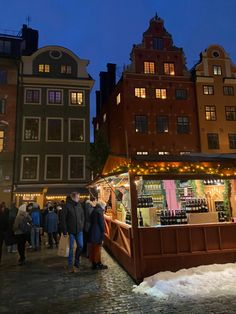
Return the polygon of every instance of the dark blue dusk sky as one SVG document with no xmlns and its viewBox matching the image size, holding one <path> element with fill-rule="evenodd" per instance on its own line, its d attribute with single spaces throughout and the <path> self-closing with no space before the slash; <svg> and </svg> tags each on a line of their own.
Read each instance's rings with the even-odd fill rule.
<svg viewBox="0 0 236 314">
<path fill-rule="evenodd" d="M 214 43 L 222 45 L 230 55 L 233 61 L 236 62 L 236 0 L 126 0 L 20 0 L 0 0 L 0 10 L 1 14 L 0 25 L 0 32 L 7 29 L 19 31 L 28 14 L 31 18 L 30 26 L 39 30 L 39 46 L 52 45 L 61 45 L 70 49 L 80 57 L 90 60 L 89 72 L 96 81 L 91 98 L 91 119 L 95 113 L 95 91 L 98 87 L 99 77 L 99 72 L 106 69 L 107 62 L 117 63 L 119 74 L 122 70 L 123 65 L 129 63 L 129 54 L 134 43 L 141 43 L 142 33 L 147 29 L 150 19 L 157 13 L 165 22 L 166 29 L 172 34 L 175 45 L 183 48 L 186 55 L 188 67 L 192 67 L 199 59 L 199 53 L 209 45 Z"/>
</svg>

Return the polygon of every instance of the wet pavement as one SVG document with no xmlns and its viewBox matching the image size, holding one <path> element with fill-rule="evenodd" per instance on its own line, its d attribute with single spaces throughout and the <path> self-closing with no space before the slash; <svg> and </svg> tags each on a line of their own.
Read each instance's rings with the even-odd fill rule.
<svg viewBox="0 0 236 314">
<path fill-rule="evenodd" d="M 171 297 L 167 300 L 160 300 L 144 295 L 138 295 L 132 292 L 132 288 L 135 283 L 107 252 L 103 250 L 103 261 L 109 266 L 109 270 L 97 271 L 90 270 L 90 265 L 87 259 L 83 258 L 81 262 L 81 269 L 79 273 L 69 274 L 64 268 L 66 264 L 66 259 L 57 256 L 56 249 L 50 250 L 44 249 L 38 252 L 31 252 L 27 253 L 27 264 L 24 266 L 17 266 L 17 254 L 10 253 L 4 254 L 0 271 L 0 313 L 64 313 L 132 313 L 184 313 L 188 314 L 193 313 L 236 313 L 236 291 L 232 291 L 232 296 L 222 296 L 210 299 L 190 299 L 184 298 L 178 299 Z"/>
</svg>

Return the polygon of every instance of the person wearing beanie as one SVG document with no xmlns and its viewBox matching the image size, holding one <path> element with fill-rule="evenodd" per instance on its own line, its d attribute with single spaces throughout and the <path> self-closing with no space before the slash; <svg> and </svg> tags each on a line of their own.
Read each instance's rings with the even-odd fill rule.
<svg viewBox="0 0 236 314">
<path fill-rule="evenodd" d="M 91 214 L 90 223 L 91 223 L 90 230 L 90 253 L 89 257 L 92 264 L 92 269 L 97 270 L 107 269 L 108 267 L 101 262 L 101 250 L 104 237 L 105 226 L 104 221 L 104 211 L 106 206 L 106 202 L 101 201 L 99 202 L 98 202 L 93 211 Z"/>
</svg>

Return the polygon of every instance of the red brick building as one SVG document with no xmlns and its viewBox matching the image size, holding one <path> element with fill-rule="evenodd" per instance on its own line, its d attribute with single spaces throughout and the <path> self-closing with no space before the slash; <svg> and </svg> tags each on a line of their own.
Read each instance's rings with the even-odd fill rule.
<svg viewBox="0 0 236 314">
<path fill-rule="evenodd" d="M 95 135 L 96 139 L 96 131 L 101 130 L 106 134 L 111 153 L 130 156 L 139 155 L 160 155 L 169 154 L 174 155 L 200 152 L 199 142 L 195 88 L 195 84 L 190 73 L 187 69 L 183 50 L 174 46 L 171 35 L 165 29 L 163 21 L 156 16 L 150 21 L 149 28 L 144 32 L 142 43 L 134 46 L 131 52 L 131 64 L 125 69 L 119 82 L 115 85 L 115 65 L 108 64 L 108 71 L 100 73 L 100 90 L 97 94 L 97 115 L 94 121 Z"/>
</svg>

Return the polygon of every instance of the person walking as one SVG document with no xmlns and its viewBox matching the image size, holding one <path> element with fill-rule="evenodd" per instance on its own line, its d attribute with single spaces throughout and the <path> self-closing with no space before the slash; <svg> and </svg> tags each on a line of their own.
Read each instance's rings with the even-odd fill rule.
<svg viewBox="0 0 236 314">
<path fill-rule="evenodd" d="M 37 203 L 33 203 L 30 215 L 32 219 L 31 239 L 31 242 L 32 250 L 36 250 L 35 251 L 39 250 L 40 246 L 39 240 L 40 236 L 40 222 L 41 216 L 40 209 Z"/>
<path fill-rule="evenodd" d="M 104 219 L 104 212 L 106 205 L 103 201 L 99 201 L 91 214 L 90 223 L 91 221 L 90 234 L 90 252 L 89 257 L 92 264 L 92 269 L 97 270 L 107 269 L 108 267 L 101 262 L 101 249 L 104 237 L 105 226 Z"/>
<path fill-rule="evenodd" d="M 49 211 L 45 219 L 45 231 L 47 232 L 48 236 L 48 241 L 49 245 L 48 248 L 53 249 L 53 238 L 54 240 L 57 248 L 58 244 L 57 234 L 58 232 L 58 217 L 54 210 L 53 206 L 49 206 Z"/>
<path fill-rule="evenodd" d="M 30 234 L 32 225 L 32 221 L 31 217 L 27 211 L 26 208 L 26 204 L 22 204 L 19 208 L 14 224 L 13 228 L 17 241 L 17 247 L 19 255 L 20 259 L 19 257 L 18 265 L 22 265 L 25 264 L 25 246 L 27 239 L 28 235 Z"/>
<path fill-rule="evenodd" d="M 8 212 L 7 210 L 4 202 L 3 201 L 0 205 L 0 263 L 1 265 L 2 252 L 2 248 L 5 237 L 5 234 L 8 228 L 9 219 L 8 218 Z"/>
<path fill-rule="evenodd" d="M 69 249 L 68 264 L 68 268 L 69 272 L 77 272 L 79 269 L 80 261 L 80 257 L 83 247 L 83 239 L 84 217 L 84 212 L 80 203 L 79 202 L 79 195 L 77 192 L 73 192 L 67 199 L 66 203 L 63 207 L 61 216 L 62 232 L 65 237 L 69 234 Z M 74 241 L 76 241 L 76 248 L 74 264 L 73 266 L 74 248 Z"/>
</svg>

